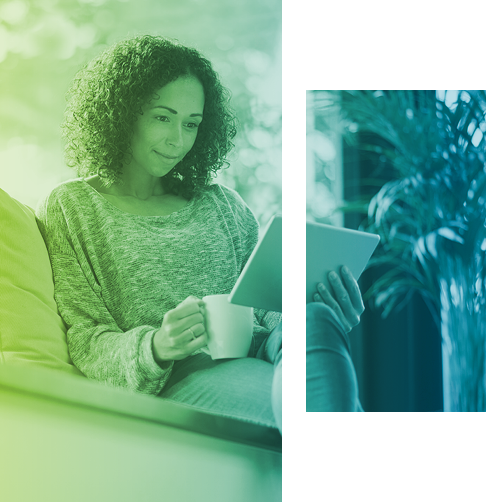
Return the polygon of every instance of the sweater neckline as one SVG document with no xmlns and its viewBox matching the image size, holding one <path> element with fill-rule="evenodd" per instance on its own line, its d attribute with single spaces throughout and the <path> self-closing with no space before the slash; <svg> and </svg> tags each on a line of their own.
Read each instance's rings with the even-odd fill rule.
<svg viewBox="0 0 486 502">
<path fill-rule="evenodd" d="M 184 215 L 190 208 L 193 204 L 197 196 L 194 196 L 180 209 L 169 214 L 165 215 L 152 215 L 146 216 L 128 212 L 123 210 L 119 208 L 113 204 L 101 194 L 84 179 L 82 178 L 77 179 L 81 181 L 82 185 L 86 187 L 91 193 L 95 195 L 97 199 L 102 201 L 110 210 L 121 214 L 127 216 L 135 218 L 152 219 L 154 218 L 159 219 L 167 219 L 179 217 Z"/>
</svg>

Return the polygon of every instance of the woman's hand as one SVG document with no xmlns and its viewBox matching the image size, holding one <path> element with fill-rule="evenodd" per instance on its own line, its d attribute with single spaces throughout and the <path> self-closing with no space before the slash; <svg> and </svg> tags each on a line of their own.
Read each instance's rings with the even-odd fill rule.
<svg viewBox="0 0 486 502">
<path fill-rule="evenodd" d="M 167 366 L 167 361 L 180 360 L 185 358 L 197 350 L 207 345 L 207 335 L 205 329 L 203 311 L 204 313 L 204 303 L 196 297 L 190 296 L 172 310 L 168 311 L 165 315 L 160 329 L 155 334 L 153 340 L 153 351 L 156 362 L 163 367 Z"/>
<path fill-rule="evenodd" d="M 318 292 L 314 296 L 314 301 L 324 303 L 330 307 L 337 315 L 343 326 L 345 332 L 348 332 L 360 322 L 360 316 L 365 310 L 359 287 L 351 272 L 345 266 L 341 268 L 341 277 L 335 272 L 330 272 L 328 276 L 332 291 L 330 291 L 322 284 L 317 285 Z"/>
</svg>

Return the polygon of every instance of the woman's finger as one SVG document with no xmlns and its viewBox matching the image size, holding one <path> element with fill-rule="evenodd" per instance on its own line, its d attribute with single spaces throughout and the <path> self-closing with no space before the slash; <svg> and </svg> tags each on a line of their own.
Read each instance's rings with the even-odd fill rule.
<svg viewBox="0 0 486 502">
<path fill-rule="evenodd" d="M 189 354 L 194 352 L 207 345 L 208 341 L 206 332 L 205 332 L 191 340 L 187 343 L 187 350 Z"/>
<path fill-rule="evenodd" d="M 360 320 L 358 313 L 354 307 L 351 300 L 348 292 L 340 278 L 336 272 L 330 272 L 329 275 L 329 280 L 334 291 L 334 295 L 341 308 L 345 317 L 348 322 L 352 327 L 358 324 Z"/>
<path fill-rule="evenodd" d="M 175 322 L 174 323 L 174 328 L 181 334 L 190 328 L 197 325 L 204 325 L 204 319 L 201 313 L 197 312 L 181 319 Z"/>
<path fill-rule="evenodd" d="M 189 297 L 189 298 L 185 300 L 181 303 L 174 309 L 172 311 L 175 319 L 183 319 L 190 316 L 194 314 L 203 312 L 203 304 L 202 300 L 193 299 L 193 297 Z"/>
<path fill-rule="evenodd" d="M 324 303 L 330 307 L 337 315 L 343 327 L 346 332 L 351 331 L 352 327 L 346 318 L 339 304 L 334 298 L 328 289 L 320 282 L 317 287 L 318 287 L 318 291 Z"/>
<path fill-rule="evenodd" d="M 182 337 L 184 338 L 184 342 L 187 343 L 199 337 L 203 334 L 205 333 L 205 329 L 204 324 L 200 323 L 198 324 L 192 325 L 182 332 Z"/>
<path fill-rule="evenodd" d="M 349 269 L 344 265 L 341 270 L 341 274 L 348 292 L 349 296 L 354 307 L 359 314 L 363 313 L 365 309 L 361 293 L 357 282 Z"/>
</svg>

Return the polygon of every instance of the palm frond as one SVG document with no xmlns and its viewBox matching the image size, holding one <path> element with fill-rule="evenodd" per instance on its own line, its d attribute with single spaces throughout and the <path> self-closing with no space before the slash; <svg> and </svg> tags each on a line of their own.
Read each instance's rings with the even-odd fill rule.
<svg viewBox="0 0 486 502">
<path fill-rule="evenodd" d="M 356 145 L 371 159 L 384 158 L 392 171 L 392 180 L 384 184 L 368 204 L 368 216 L 363 228 L 381 234 L 381 243 L 369 267 L 386 265 L 389 269 L 366 293 L 367 297 L 373 296 L 376 305 L 382 305 L 385 315 L 408 300 L 412 291 L 419 291 L 426 300 L 437 319 L 440 296 L 439 280 L 441 257 L 445 252 L 468 260 L 481 246 L 486 247 L 486 164 L 486 91 L 458 91 L 456 102 L 450 103 L 450 91 L 441 96 L 430 91 L 342 91 L 333 103 L 331 99 L 327 106 L 338 106 L 341 111 L 341 129 L 347 143 Z"/>
</svg>

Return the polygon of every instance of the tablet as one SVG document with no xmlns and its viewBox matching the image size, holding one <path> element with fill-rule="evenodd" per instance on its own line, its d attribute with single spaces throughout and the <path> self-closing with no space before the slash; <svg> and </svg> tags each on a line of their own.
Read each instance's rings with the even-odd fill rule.
<svg viewBox="0 0 486 502">
<path fill-rule="evenodd" d="M 230 295 L 229 302 L 240 305 L 255 307 L 278 312 L 282 312 L 282 219 L 280 215 L 273 216 L 247 262 Z"/>
<path fill-rule="evenodd" d="M 354 230 L 311 222 L 307 222 L 306 227 L 306 303 L 314 301 L 313 296 L 317 291 L 317 284 L 321 282 L 332 291 L 327 278 L 329 272 L 334 270 L 339 273 L 341 267 L 345 265 L 349 268 L 356 280 L 360 277 L 377 245 L 380 239 L 379 235 Z"/>
</svg>

